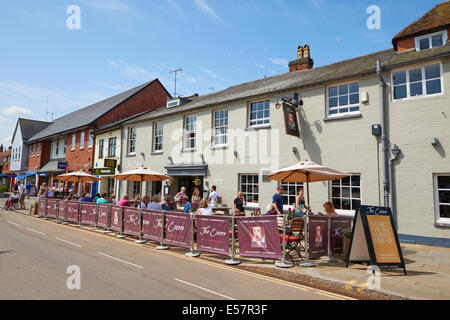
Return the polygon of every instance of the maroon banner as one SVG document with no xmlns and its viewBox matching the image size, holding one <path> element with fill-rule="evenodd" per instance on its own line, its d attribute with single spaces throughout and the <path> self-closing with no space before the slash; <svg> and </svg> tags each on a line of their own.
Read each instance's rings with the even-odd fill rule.
<svg viewBox="0 0 450 320">
<path fill-rule="evenodd" d="M 81 202 L 81 222 L 82 224 L 91 225 L 95 225 L 96 221 L 96 208 L 97 208 L 96 204 L 92 203 Z"/>
<path fill-rule="evenodd" d="M 107 204 L 98 204 L 98 217 L 97 226 L 103 228 L 107 228 L 108 226 L 108 219 L 109 205 Z"/>
<path fill-rule="evenodd" d="M 196 217 L 197 239 L 197 250 L 207 252 L 226 255 L 229 255 L 229 240 L 230 222 L 230 218 L 226 217 L 204 216 L 198 215 Z"/>
<path fill-rule="evenodd" d="M 135 236 L 139 236 L 140 234 L 140 209 L 134 208 L 124 207 L 123 212 L 124 218 L 123 216 L 124 229 L 123 233 L 129 235 Z"/>
<path fill-rule="evenodd" d="M 239 251 L 239 255 L 242 256 L 273 259 L 281 259 L 282 257 L 279 235 L 278 229 L 277 216 L 265 216 L 263 217 L 243 217 L 236 218 L 238 229 Z"/>
<path fill-rule="evenodd" d="M 48 199 L 47 202 L 47 217 L 56 219 L 57 214 L 58 206 L 57 200 L 52 200 Z"/>
<path fill-rule="evenodd" d="M 148 210 L 143 210 L 143 222 L 142 220 L 143 228 L 143 238 L 149 240 L 160 242 L 162 241 L 162 214 L 160 211 Z"/>
<path fill-rule="evenodd" d="M 38 216 L 40 217 L 45 216 L 46 207 L 46 203 L 47 199 L 43 198 L 41 199 L 39 199 Z"/>
<path fill-rule="evenodd" d="M 165 221 L 166 221 L 165 243 L 171 245 L 177 246 L 185 248 L 190 248 L 190 214 L 179 213 L 167 212 Z"/>
<path fill-rule="evenodd" d="M 121 232 L 122 228 L 122 207 L 118 206 L 111 206 L 110 217 L 110 229 L 114 231 Z"/>
<path fill-rule="evenodd" d="M 318 216 L 317 217 L 313 216 L 314 217 L 309 217 L 309 230 L 308 228 L 309 233 L 308 235 L 309 239 L 308 243 L 309 243 L 309 259 L 315 259 L 319 258 L 328 254 L 328 217 L 324 217 Z"/>
<path fill-rule="evenodd" d="M 76 223 L 80 221 L 78 220 L 79 214 L 79 204 L 78 202 L 70 201 L 68 202 L 67 203 L 67 218 L 66 216 L 67 221 Z"/>
<path fill-rule="evenodd" d="M 353 218 L 335 217 L 331 217 L 331 228 L 330 234 L 331 232 L 330 245 L 331 249 L 330 249 L 333 254 L 338 254 L 343 253 L 343 236 L 345 231 L 347 230 L 351 231 L 352 222 Z"/>
<path fill-rule="evenodd" d="M 58 219 L 63 220 L 67 219 L 66 218 L 66 208 L 67 202 L 65 201 L 59 201 L 58 206 L 59 206 L 58 215 Z"/>
</svg>

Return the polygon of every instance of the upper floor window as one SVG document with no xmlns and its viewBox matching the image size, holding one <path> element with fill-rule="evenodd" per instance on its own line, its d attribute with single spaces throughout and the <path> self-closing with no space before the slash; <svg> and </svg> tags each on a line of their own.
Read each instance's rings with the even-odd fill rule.
<svg viewBox="0 0 450 320">
<path fill-rule="evenodd" d="M 359 113 L 359 84 L 360 83 L 356 82 L 349 83 L 335 86 L 328 87 L 328 101 L 327 116 L 330 117 L 337 116 L 345 114 L 354 113 Z"/>
<path fill-rule="evenodd" d="M 361 175 L 357 174 L 336 181 L 332 181 L 331 186 L 331 194 L 332 202 L 336 210 L 354 211 L 357 207 L 361 205 Z"/>
<path fill-rule="evenodd" d="M 438 94 L 442 92 L 442 79 L 441 64 L 437 63 L 412 69 L 393 72 L 392 75 L 393 99 L 398 100 L 412 97 Z"/>
<path fill-rule="evenodd" d="M 415 46 L 417 51 L 425 50 L 428 49 L 436 47 L 442 46 L 446 43 L 447 39 L 447 31 L 445 30 L 439 32 L 422 36 L 418 37 L 415 38 Z"/>
<path fill-rule="evenodd" d="M 40 144 L 37 144 L 37 156 L 39 156 L 40 152 Z"/>
<path fill-rule="evenodd" d="M 104 144 L 104 139 L 100 139 L 102 140 L 99 140 L 99 156 L 98 156 L 100 159 L 103 158 Z"/>
<path fill-rule="evenodd" d="M 129 128 L 129 132 L 128 139 L 129 137 L 128 148 L 128 153 L 130 154 L 134 154 L 136 151 L 136 129 L 134 126 L 133 128 Z"/>
<path fill-rule="evenodd" d="M 63 154 L 65 155 L 67 151 L 67 141 L 65 138 L 63 141 Z"/>
<path fill-rule="evenodd" d="M 83 149 L 84 148 L 85 138 L 85 133 L 83 130 L 80 134 L 80 149 Z"/>
<path fill-rule="evenodd" d="M 250 108 L 250 119 L 249 126 L 251 127 L 270 124 L 270 100 L 265 100 L 267 101 L 263 101 L 251 103 Z"/>
<path fill-rule="evenodd" d="M 155 122 L 153 128 L 153 152 L 162 152 L 163 150 L 163 122 Z"/>
<path fill-rule="evenodd" d="M 36 154 L 36 144 L 34 144 L 33 147 L 33 156 L 37 155 Z"/>
<path fill-rule="evenodd" d="M 228 142 L 228 111 L 229 110 L 226 109 L 222 110 L 214 111 L 214 145 L 226 145 Z"/>
<path fill-rule="evenodd" d="M 442 174 L 434 176 L 435 201 L 436 221 L 438 223 L 450 223 L 450 174 Z"/>
<path fill-rule="evenodd" d="M 55 155 L 58 156 L 59 152 L 59 141 L 56 141 L 55 151 Z"/>
<path fill-rule="evenodd" d="M 108 156 L 111 157 L 115 157 L 116 155 L 116 137 L 112 137 L 114 138 L 109 138 L 108 152 Z"/>
<path fill-rule="evenodd" d="M 76 134 L 72 134 L 72 143 L 71 150 L 75 150 L 76 140 Z"/>
<path fill-rule="evenodd" d="M 193 115 L 185 117 L 184 134 L 184 149 L 195 149 L 196 145 L 196 115 Z"/>
<path fill-rule="evenodd" d="M 88 146 L 89 148 L 93 147 L 93 131 L 89 131 L 88 136 Z"/>
</svg>

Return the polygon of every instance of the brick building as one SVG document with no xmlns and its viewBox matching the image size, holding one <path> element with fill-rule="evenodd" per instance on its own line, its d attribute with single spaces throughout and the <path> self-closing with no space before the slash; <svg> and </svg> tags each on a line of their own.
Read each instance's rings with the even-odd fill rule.
<svg viewBox="0 0 450 320">
<path fill-rule="evenodd" d="M 164 106 L 170 95 L 158 79 L 156 79 L 129 90 L 66 115 L 53 121 L 52 124 L 31 138 L 28 142 L 31 150 L 37 151 L 29 157 L 28 164 L 29 170 L 36 170 L 39 180 L 37 184 L 41 185 L 44 181 L 51 185 L 56 183 L 55 177 L 65 171 L 58 168 L 58 163 L 66 162 L 68 172 L 81 170 L 93 174 L 94 146 L 94 130 L 98 127 L 137 114 Z M 85 191 L 90 192 L 92 188 L 88 185 Z M 95 184 L 92 191 L 96 192 Z"/>
</svg>

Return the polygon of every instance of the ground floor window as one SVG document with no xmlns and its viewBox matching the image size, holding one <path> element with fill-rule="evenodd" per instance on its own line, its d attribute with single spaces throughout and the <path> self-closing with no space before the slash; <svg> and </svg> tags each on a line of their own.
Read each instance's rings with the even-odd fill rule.
<svg viewBox="0 0 450 320">
<path fill-rule="evenodd" d="M 131 198 L 136 195 L 140 195 L 140 190 L 141 184 L 140 182 L 132 181 L 134 182 L 129 182 L 129 197 Z"/>
<path fill-rule="evenodd" d="M 331 196 L 332 202 L 336 210 L 354 211 L 357 207 L 361 205 L 361 174 L 353 174 L 352 176 L 344 178 L 340 180 L 332 181 L 330 185 L 331 185 Z"/>
<path fill-rule="evenodd" d="M 283 195 L 282 193 L 283 200 L 283 204 L 286 205 L 295 205 L 296 198 L 298 193 L 298 189 L 303 188 L 303 183 L 297 183 L 283 182 L 279 185 L 283 187 Z"/>
<path fill-rule="evenodd" d="M 259 176 L 256 174 L 243 174 L 239 175 L 239 191 L 243 191 L 245 200 L 248 203 L 259 203 Z"/>
<path fill-rule="evenodd" d="M 435 175 L 434 179 L 435 199 L 436 218 L 436 222 L 441 222 L 450 223 L 450 174 L 438 174 L 440 175 Z"/>
</svg>

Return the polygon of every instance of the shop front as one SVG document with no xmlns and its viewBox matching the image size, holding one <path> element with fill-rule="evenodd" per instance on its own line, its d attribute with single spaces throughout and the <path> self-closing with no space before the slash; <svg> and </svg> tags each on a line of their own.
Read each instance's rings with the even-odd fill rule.
<svg viewBox="0 0 450 320">
<path fill-rule="evenodd" d="M 101 179 L 98 183 L 98 193 L 102 194 L 105 193 L 109 196 L 113 194 L 117 194 L 115 193 L 116 187 L 116 180 L 112 178 L 116 173 L 116 169 L 114 168 L 95 168 L 93 172 L 94 175 L 100 177 Z"/>
<path fill-rule="evenodd" d="M 180 191 L 182 187 L 186 187 L 186 194 L 190 200 L 195 190 L 198 189 L 202 198 L 207 197 L 208 190 L 205 190 L 204 185 L 204 179 L 207 175 L 208 165 L 204 163 L 200 164 L 170 164 L 165 167 L 167 171 L 167 175 L 173 177 L 175 181 L 171 186 L 170 195 L 174 196 L 178 192 Z"/>
</svg>

